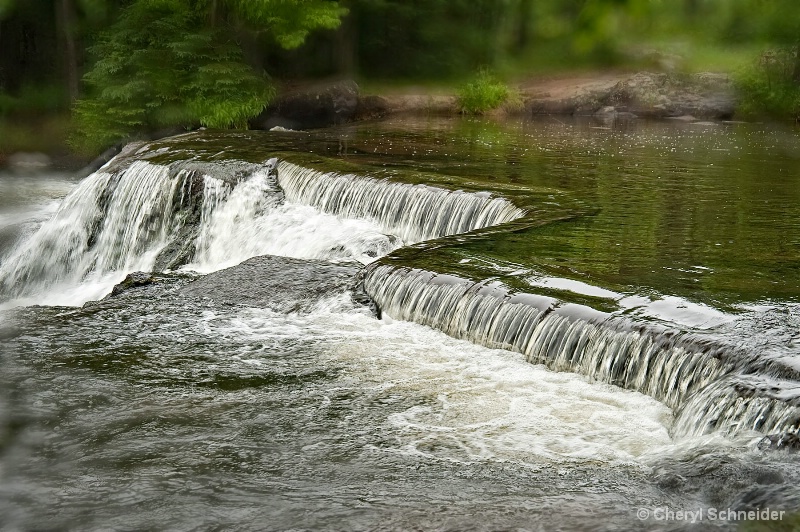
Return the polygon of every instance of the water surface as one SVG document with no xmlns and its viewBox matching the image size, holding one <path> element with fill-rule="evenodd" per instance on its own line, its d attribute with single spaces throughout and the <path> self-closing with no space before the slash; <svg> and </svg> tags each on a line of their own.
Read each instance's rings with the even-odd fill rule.
<svg viewBox="0 0 800 532">
<path fill-rule="evenodd" d="M 390 316 L 380 321 L 339 293 L 322 298 L 311 311 L 288 313 L 185 298 L 178 291 L 199 272 L 212 271 L 259 253 L 369 262 L 376 242 L 392 242 L 377 221 L 337 217 L 308 205 L 265 206 L 253 200 L 261 182 L 252 180 L 217 211 L 203 253 L 185 270 L 168 275 L 162 284 L 90 306 L 30 306 L 0 313 L 2 342 L 0 384 L 0 527 L 15 529 L 264 529 L 623 530 L 684 529 L 684 523 L 637 519 L 638 509 L 800 508 L 800 494 L 793 481 L 800 471 L 793 454 L 759 450 L 759 432 L 681 437 L 674 435 L 674 412 L 649 396 L 527 362 L 521 354 L 478 346 Z M 750 125 L 701 126 L 660 122 L 609 124 L 587 121 L 496 122 L 489 120 L 416 119 L 365 123 L 312 133 L 205 133 L 172 146 L 201 159 L 236 157 L 257 162 L 279 153 L 294 162 L 471 190 L 490 190 L 527 209 L 531 221 L 476 237 L 452 237 L 401 249 L 380 260 L 482 279 L 495 277 L 512 287 L 591 305 L 642 321 L 658 321 L 793 363 L 800 348 L 798 297 L 800 151 L 797 133 Z M 4 181 L 2 212 L 26 221 L 28 234 L 40 225 L 74 183 L 58 177 L 40 188 L 28 181 Z M 70 292 L 33 295 L 82 304 L 90 287 L 79 279 Z M 705 522 L 695 528 L 734 528 L 736 523 Z M 116 269 L 101 293 L 128 272 Z"/>
</svg>

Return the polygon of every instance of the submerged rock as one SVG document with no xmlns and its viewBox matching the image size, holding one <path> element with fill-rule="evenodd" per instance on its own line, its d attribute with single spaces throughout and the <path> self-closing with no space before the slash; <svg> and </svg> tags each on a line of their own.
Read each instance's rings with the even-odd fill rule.
<svg viewBox="0 0 800 532">
<path fill-rule="evenodd" d="M 374 302 L 361 290 L 358 275 L 362 267 L 357 264 L 334 264 L 326 261 L 297 259 L 277 256 L 265 255 L 246 260 L 238 265 L 206 275 L 182 288 L 179 292 L 187 296 L 213 300 L 216 304 L 226 304 L 268 308 L 277 312 L 288 312 L 309 311 L 323 299 L 340 294 L 349 293 L 353 301 L 372 308 L 374 314 L 378 312 Z"/>
<path fill-rule="evenodd" d="M 800 450 L 800 436 L 792 433 L 782 433 L 778 434 L 773 434 L 765 436 L 758 444 L 759 449 L 764 450 L 788 450 L 796 452 L 796 451 Z"/>
</svg>

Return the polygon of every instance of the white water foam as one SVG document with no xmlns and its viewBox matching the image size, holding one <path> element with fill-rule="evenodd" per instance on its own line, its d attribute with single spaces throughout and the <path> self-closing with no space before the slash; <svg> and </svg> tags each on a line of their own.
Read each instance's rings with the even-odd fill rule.
<svg viewBox="0 0 800 532">
<path fill-rule="evenodd" d="M 418 404 L 394 413 L 388 408 L 383 430 L 390 446 L 372 449 L 373 453 L 391 452 L 459 462 L 510 460 L 541 465 L 542 460 L 553 462 L 634 463 L 650 449 L 671 444 L 668 428 L 673 418 L 668 407 L 642 394 L 599 383 L 588 385 L 585 378 L 571 373 L 555 373 L 539 365 L 529 364 L 522 355 L 475 345 L 410 322 L 373 320 L 370 316 L 345 308 L 348 304 L 332 299 L 310 314 L 285 315 L 257 309 L 239 311 L 233 316 L 208 312 L 200 327 L 216 336 L 232 336 L 250 338 L 267 351 L 276 337 L 325 344 L 323 366 L 345 363 L 347 382 L 368 393 L 416 398 Z M 249 366 L 259 366 L 259 353 L 249 350 L 230 354 Z M 336 408 L 329 399 L 321 398 L 319 409 Z"/>
<path fill-rule="evenodd" d="M 213 178 L 206 178 L 206 196 L 203 206 L 201 229 L 194 261 L 185 268 L 205 273 L 232 266 L 252 257 L 267 254 L 310 259 L 354 259 L 366 264 L 402 245 L 400 241 L 382 233 L 376 224 L 367 220 L 349 219 L 322 213 L 314 207 L 289 203 L 279 205 L 274 196 L 269 195 L 271 188 L 266 172 L 258 172 L 231 191 Z"/>
</svg>

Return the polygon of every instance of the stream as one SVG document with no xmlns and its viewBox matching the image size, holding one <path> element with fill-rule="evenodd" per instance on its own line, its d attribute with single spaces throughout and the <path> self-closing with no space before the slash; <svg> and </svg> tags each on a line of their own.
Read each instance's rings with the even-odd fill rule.
<svg viewBox="0 0 800 532">
<path fill-rule="evenodd" d="M 399 118 L 308 132 L 195 132 L 132 147 L 83 181 L 62 174 L 0 177 L 0 528 L 11 530 L 430 530 L 736 530 L 746 520 L 795 522 L 800 505 L 798 442 L 800 393 L 800 133 L 757 124 L 694 124 L 648 121 Z"/>
</svg>

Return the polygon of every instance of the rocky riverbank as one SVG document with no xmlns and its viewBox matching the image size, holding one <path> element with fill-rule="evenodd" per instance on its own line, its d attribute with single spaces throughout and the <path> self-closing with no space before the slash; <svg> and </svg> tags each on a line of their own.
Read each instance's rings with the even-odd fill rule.
<svg viewBox="0 0 800 532">
<path fill-rule="evenodd" d="M 546 114 L 579 116 L 594 115 L 610 118 L 679 118 L 683 120 L 730 120 L 736 113 L 737 99 L 731 78 L 727 74 L 703 73 L 682 75 L 661 73 L 639 72 L 633 74 L 611 73 L 534 78 L 519 84 L 516 89 L 520 97 L 516 103 L 497 110 L 492 113 L 514 116 L 529 116 Z M 434 94 L 418 91 L 371 94 L 361 92 L 354 82 L 350 80 L 302 88 L 296 88 L 281 95 L 252 125 L 257 128 L 284 127 L 294 129 L 304 129 L 400 114 L 457 115 L 459 111 L 456 94 Z"/>
<path fill-rule="evenodd" d="M 727 74 L 703 73 L 685 75 L 647 72 L 629 73 L 606 72 L 531 78 L 514 86 L 519 96 L 514 105 L 507 105 L 493 111 L 493 115 L 527 117 L 542 115 L 596 116 L 602 120 L 627 120 L 639 118 L 674 119 L 689 121 L 730 120 L 736 114 L 737 98 L 731 78 Z M 251 121 L 250 127 L 254 129 L 282 128 L 296 130 L 327 127 L 357 121 L 375 119 L 393 115 L 458 115 L 460 111 L 455 93 L 433 93 L 425 90 L 395 91 L 373 94 L 362 91 L 353 80 L 345 80 L 285 88 L 263 113 Z M 64 149 L 57 154 L 33 153 L 0 154 L 0 166 L 6 165 L 14 172 L 37 172 L 49 167 L 76 168 L 89 161 L 81 161 Z M 112 149 L 87 167 L 87 173 L 110 159 L 118 150 Z M 180 132 L 171 130 L 163 133 L 170 135 Z"/>
</svg>

